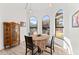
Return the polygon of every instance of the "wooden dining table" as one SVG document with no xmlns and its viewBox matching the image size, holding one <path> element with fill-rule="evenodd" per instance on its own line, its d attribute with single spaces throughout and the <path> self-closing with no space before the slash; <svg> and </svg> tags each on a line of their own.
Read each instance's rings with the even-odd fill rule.
<svg viewBox="0 0 79 59">
<path fill-rule="evenodd" d="M 45 34 L 41 34 L 43 35 L 32 35 L 33 40 L 34 44 L 37 44 L 35 45 L 39 46 L 39 48 L 43 51 L 44 50 L 49 38 L 49 35 Z"/>
</svg>

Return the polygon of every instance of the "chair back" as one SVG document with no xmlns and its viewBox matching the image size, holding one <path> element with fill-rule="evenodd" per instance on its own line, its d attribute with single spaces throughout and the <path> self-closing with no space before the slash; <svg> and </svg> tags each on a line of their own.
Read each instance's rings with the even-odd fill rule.
<svg viewBox="0 0 79 59">
<path fill-rule="evenodd" d="M 28 36 L 27 43 L 28 44 L 33 45 L 33 41 L 32 37 Z"/>
<path fill-rule="evenodd" d="M 32 48 L 33 46 L 33 42 L 32 37 L 28 36 L 25 36 L 25 38 L 26 48 Z"/>
</svg>

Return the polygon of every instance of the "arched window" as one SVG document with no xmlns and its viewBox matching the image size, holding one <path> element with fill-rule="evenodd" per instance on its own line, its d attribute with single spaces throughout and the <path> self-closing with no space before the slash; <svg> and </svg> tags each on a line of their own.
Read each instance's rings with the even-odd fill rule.
<svg viewBox="0 0 79 59">
<path fill-rule="evenodd" d="M 48 15 L 44 15 L 46 16 L 43 16 L 42 25 L 42 33 L 44 34 L 48 34 L 49 36 L 50 30 L 50 17 Z"/>
<path fill-rule="evenodd" d="M 30 19 L 30 25 L 29 23 L 30 27 L 30 35 L 37 34 L 37 24 L 38 22 L 36 17 L 34 16 L 33 15 Z"/>
<path fill-rule="evenodd" d="M 63 10 L 61 9 L 57 11 L 55 18 L 55 36 L 58 38 L 62 39 L 63 37 L 63 29 L 64 27 L 63 22 L 64 24 L 63 19 Z"/>
</svg>

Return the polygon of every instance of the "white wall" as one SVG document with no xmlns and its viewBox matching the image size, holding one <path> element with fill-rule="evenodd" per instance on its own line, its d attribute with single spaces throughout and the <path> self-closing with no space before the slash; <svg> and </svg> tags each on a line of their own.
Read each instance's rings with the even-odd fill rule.
<svg viewBox="0 0 79 59">
<path fill-rule="evenodd" d="M 20 34 L 21 41 L 24 41 L 24 36 L 26 33 L 26 36 L 29 31 L 29 17 L 34 16 L 36 16 L 38 20 L 38 33 L 40 33 L 41 35 L 42 31 L 42 26 L 41 28 L 42 22 L 42 17 L 45 15 L 49 15 L 50 19 L 50 25 L 51 23 L 50 28 L 50 34 L 53 35 L 55 34 L 55 16 L 56 12 L 60 9 L 63 9 L 64 13 L 64 36 L 65 36 L 71 40 L 69 41 L 71 41 L 74 53 L 75 54 L 79 54 L 79 50 L 78 52 L 79 48 L 79 42 L 78 44 L 79 40 L 79 36 L 78 38 L 79 33 L 77 32 L 79 32 L 79 28 L 72 28 L 72 16 L 77 9 L 78 11 L 79 7 L 78 8 L 79 4 L 53 4 L 52 8 L 50 8 L 49 9 L 48 4 L 44 3 L 46 4 L 30 4 L 32 5 L 28 4 L 27 10 L 25 10 L 25 5 L 27 4 L 0 4 L 0 49 L 4 48 L 3 47 L 3 42 L 2 44 L 3 40 L 3 27 L 2 22 L 5 21 L 12 19 L 16 21 L 17 19 L 18 22 L 23 21 L 27 22 L 26 23 L 26 27 L 21 27 L 21 32 L 20 30 L 21 34 L 20 32 L 21 36 Z M 31 5 L 32 12 L 30 15 L 29 11 Z"/>
<path fill-rule="evenodd" d="M 27 24 L 26 20 L 27 14 L 26 16 L 25 4 L 0 4 L 0 50 L 3 49 L 3 22 L 7 21 L 10 22 L 12 21 L 20 23 L 20 21 L 26 22 Z M 24 39 L 24 35 L 27 34 L 27 29 L 26 31 L 27 27 L 28 26 L 24 27 L 21 27 L 20 30 L 20 38 L 22 42 Z"/>
<path fill-rule="evenodd" d="M 53 23 L 54 19 L 53 21 L 52 17 L 53 19 L 52 14 L 50 11 L 52 10 L 48 9 L 48 7 L 49 9 L 48 4 L 33 4 L 30 6 L 34 9 L 32 9 L 32 13 L 31 14 L 29 13 L 30 5 L 29 3 L 26 11 L 26 7 L 25 9 L 26 4 L 0 4 L 0 16 L 1 19 L 0 20 L 1 22 L 0 25 L 1 23 L 0 28 L 1 26 L 0 31 L 1 29 L 0 35 L 1 33 L 0 40 L 1 40 L 0 43 L 1 41 L 0 45 L 0 49 L 3 49 L 3 22 L 7 21 L 11 22 L 12 21 L 21 23 L 19 22 L 22 21 L 26 22 L 26 27 L 21 27 L 20 30 L 20 37 L 21 41 L 24 41 L 24 35 L 28 35 L 29 29 L 29 18 L 32 16 L 36 16 L 38 20 L 38 33 L 41 34 L 42 34 L 42 17 L 45 15 L 49 15 L 50 19 L 50 24 Z M 54 27 L 53 29 L 54 25 L 50 25 L 51 27 L 51 29 L 49 30 L 53 31 Z M 51 34 L 54 32 L 50 32 Z M 43 6 L 42 7 L 42 5 L 43 5 Z M 40 9 L 41 8 L 43 9 Z"/>
<path fill-rule="evenodd" d="M 73 49 L 74 54 L 79 54 L 79 36 L 77 35 L 79 35 L 78 31 L 79 33 L 79 28 L 72 28 L 72 16 L 75 12 L 75 11 L 79 9 L 79 4 L 54 4 L 54 9 L 56 13 L 56 10 L 61 9 L 59 8 L 63 9 L 64 13 L 64 36 L 70 39 Z"/>
<path fill-rule="evenodd" d="M 38 32 L 41 33 L 42 33 L 41 29 L 41 25 L 40 27 L 42 21 L 42 17 L 45 15 L 49 15 L 50 17 L 50 25 L 51 23 L 50 28 L 51 32 L 50 30 L 51 35 L 54 35 L 55 33 L 55 16 L 56 12 L 60 9 L 63 9 L 64 13 L 64 17 L 63 15 L 64 19 L 63 17 L 64 21 L 64 36 L 68 38 L 69 39 L 70 39 L 73 49 L 74 54 L 79 54 L 79 50 L 78 52 L 79 48 L 78 49 L 79 45 L 79 42 L 78 44 L 79 40 L 77 39 L 79 39 L 78 35 L 79 35 L 78 31 L 79 33 L 79 28 L 72 28 L 72 16 L 77 9 L 78 11 L 79 7 L 78 8 L 79 4 L 53 4 L 52 8 L 50 8 L 49 9 L 48 4 L 31 4 L 31 6 L 33 13 L 32 11 L 31 16 L 36 16 L 38 19 L 39 22 L 38 25 L 39 23 L 38 27 L 39 25 Z"/>
</svg>

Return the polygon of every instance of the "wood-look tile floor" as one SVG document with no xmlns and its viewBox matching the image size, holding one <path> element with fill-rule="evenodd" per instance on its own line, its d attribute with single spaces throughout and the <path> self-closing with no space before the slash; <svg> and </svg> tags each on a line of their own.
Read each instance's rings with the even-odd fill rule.
<svg viewBox="0 0 79 59">
<path fill-rule="evenodd" d="M 0 51 L 0 55 L 25 55 L 25 42 L 24 42 L 19 45 L 9 49 L 1 50 Z M 55 46 L 55 53 L 54 51 L 53 55 L 67 55 L 68 53 L 63 49 L 59 48 Z M 51 55 L 49 53 L 45 52 L 44 52 L 40 55 Z M 28 55 L 32 55 L 30 53 L 32 52 L 29 52 Z M 38 52 L 37 55 L 39 55 Z M 48 48 L 48 50 L 49 50 L 49 49 Z"/>
</svg>

